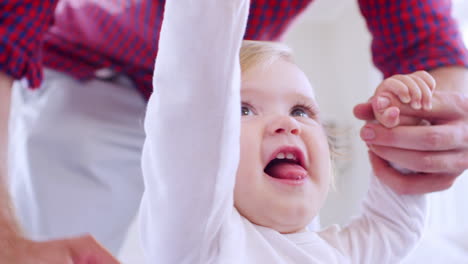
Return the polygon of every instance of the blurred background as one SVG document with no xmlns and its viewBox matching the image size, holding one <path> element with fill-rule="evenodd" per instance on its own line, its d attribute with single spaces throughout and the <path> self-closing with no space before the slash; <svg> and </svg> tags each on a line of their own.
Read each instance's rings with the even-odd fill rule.
<svg viewBox="0 0 468 264">
<path fill-rule="evenodd" d="M 321 223 L 323 227 L 335 223 L 346 223 L 351 217 L 359 212 L 359 203 L 367 190 L 370 171 L 366 148 L 359 138 L 359 129 L 364 124 L 353 117 L 352 110 L 355 104 L 365 101 L 372 95 L 375 88 L 382 78 L 381 74 L 372 64 L 370 50 L 371 39 L 359 10 L 356 0 L 316 0 L 291 29 L 284 40 L 296 53 L 296 61 L 309 77 L 316 91 L 321 110 L 326 120 L 337 128 L 341 133 L 337 143 L 346 148 L 344 156 L 337 164 L 336 173 L 336 190 L 330 193 L 329 198 L 321 214 Z M 468 263 L 468 194 L 468 174 L 459 178 L 450 190 L 430 195 L 430 215 L 425 236 L 416 252 L 407 259 L 406 263 Z M 118 257 L 124 264 L 134 264 L 143 263 L 143 255 L 140 247 L 137 220 L 136 218 Z M 453 11 L 458 20 L 464 35 L 464 39 L 468 46 L 468 0 L 453 0 Z"/>
</svg>

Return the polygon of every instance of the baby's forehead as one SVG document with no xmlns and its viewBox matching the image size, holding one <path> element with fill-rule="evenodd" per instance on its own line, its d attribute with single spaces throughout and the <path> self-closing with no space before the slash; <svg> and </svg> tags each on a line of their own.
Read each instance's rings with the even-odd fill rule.
<svg viewBox="0 0 468 264">
<path fill-rule="evenodd" d="M 243 85 L 241 92 L 241 99 L 258 99 L 267 101 L 272 100 L 279 100 L 290 101 L 293 103 L 301 103 L 317 105 L 314 94 L 313 91 L 306 92 L 302 89 L 287 88 L 283 89 L 279 88 L 275 89 L 259 89 L 254 85 Z"/>
<path fill-rule="evenodd" d="M 315 99 L 315 92 L 306 74 L 296 65 L 290 62 L 281 60 L 278 60 L 273 63 L 266 65 L 259 64 L 254 66 L 247 70 L 242 72 L 241 79 L 241 92 L 246 90 L 251 91 L 267 92 L 273 94 L 290 94 L 292 93 Z"/>
<path fill-rule="evenodd" d="M 243 81 L 241 87 L 241 96 L 260 97 L 290 97 L 288 98 L 295 97 L 301 99 L 306 99 L 312 101 L 316 100 L 315 92 L 313 88 L 309 85 L 305 86 L 301 85 L 296 86 L 287 84 L 283 85 L 277 83 L 271 84 L 263 82 L 247 81 Z"/>
</svg>

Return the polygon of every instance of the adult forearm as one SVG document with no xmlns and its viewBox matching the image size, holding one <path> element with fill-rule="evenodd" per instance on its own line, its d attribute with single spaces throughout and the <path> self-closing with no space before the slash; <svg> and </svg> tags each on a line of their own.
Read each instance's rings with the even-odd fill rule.
<svg viewBox="0 0 468 264">
<path fill-rule="evenodd" d="M 8 190 L 7 185 L 7 171 L 8 127 L 9 115 L 10 111 L 11 91 L 13 82 L 12 78 L 0 72 L 0 240 L 5 236 L 12 236 L 19 235 L 21 232 L 18 224 L 15 218 L 14 212 Z"/>
<path fill-rule="evenodd" d="M 435 78 L 436 82 L 436 91 L 446 91 L 461 92 L 463 95 L 468 96 L 468 68 L 463 67 L 459 66 L 448 66 L 444 67 L 441 67 L 430 71 L 430 74 Z"/>
</svg>

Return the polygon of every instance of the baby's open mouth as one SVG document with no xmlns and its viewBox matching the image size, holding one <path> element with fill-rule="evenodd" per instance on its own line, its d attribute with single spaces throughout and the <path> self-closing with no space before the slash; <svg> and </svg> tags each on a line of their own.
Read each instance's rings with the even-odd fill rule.
<svg viewBox="0 0 468 264">
<path fill-rule="evenodd" d="M 302 164 L 302 154 L 297 150 L 292 151 L 280 151 L 267 165 L 264 170 L 264 171 L 268 176 L 279 179 L 298 180 L 305 178 L 307 175 L 307 171 Z"/>
</svg>

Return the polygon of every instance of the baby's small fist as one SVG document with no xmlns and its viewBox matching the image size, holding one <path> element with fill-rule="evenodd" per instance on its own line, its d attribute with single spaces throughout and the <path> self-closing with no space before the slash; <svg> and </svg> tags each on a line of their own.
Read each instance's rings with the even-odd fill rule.
<svg viewBox="0 0 468 264">
<path fill-rule="evenodd" d="M 391 98 L 390 100 L 390 95 L 384 96 L 386 95 L 380 95 L 373 98 L 372 103 L 372 107 L 376 118 L 384 127 L 391 128 L 397 126 L 400 122 L 400 111 L 398 107 L 392 105 Z"/>
</svg>

